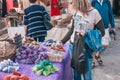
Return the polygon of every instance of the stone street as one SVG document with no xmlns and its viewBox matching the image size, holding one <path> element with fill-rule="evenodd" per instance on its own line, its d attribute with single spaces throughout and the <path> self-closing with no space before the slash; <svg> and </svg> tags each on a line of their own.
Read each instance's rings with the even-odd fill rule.
<svg viewBox="0 0 120 80">
<path fill-rule="evenodd" d="M 102 58 L 104 62 L 104 65 L 103 66 L 99 66 L 97 63 L 97 65 L 93 70 L 93 80 L 120 80 L 120 19 L 117 19 L 115 20 L 116 24 L 116 35 L 117 33 L 116 37 L 116 41 L 111 41 L 110 46 L 109 44 L 108 50 L 107 48 L 103 54 L 102 53 Z"/>
</svg>

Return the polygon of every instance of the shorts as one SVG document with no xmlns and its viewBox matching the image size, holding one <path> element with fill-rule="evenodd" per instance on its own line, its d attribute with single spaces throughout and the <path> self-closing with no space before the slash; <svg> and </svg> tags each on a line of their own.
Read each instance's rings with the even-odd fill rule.
<svg viewBox="0 0 120 80">
<path fill-rule="evenodd" d="M 109 45 L 110 40 L 111 41 L 109 33 L 109 29 L 105 29 L 105 34 L 102 38 L 102 45 Z"/>
</svg>

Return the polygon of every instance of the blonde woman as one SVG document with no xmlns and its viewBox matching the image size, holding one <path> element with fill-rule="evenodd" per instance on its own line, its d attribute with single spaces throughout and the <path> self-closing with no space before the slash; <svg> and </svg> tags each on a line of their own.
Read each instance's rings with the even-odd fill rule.
<svg viewBox="0 0 120 80">
<path fill-rule="evenodd" d="M 70 38 L 72 34 L 72 41 L 71 39 L 71 43 L 75 44 L 79 45 L 76 48 L 80 49 L 78 53 L 80 53 L 78 54 L 77 54 L 73 52 L 72 56 L 71 66 L 74 70 L 74 80 L 82 80 L 81 75 L 83 75 L 84 80 L 92 80 L 92 71 L 91 73 L 92 65 L 92 53 L 86 45 L 81 42 L 84 42 L 84 39 L 83 38 L 86 30 L 91 29 L 91 30 L 95 28 L 99 29 L 101 31 L 102 35 L 103 36 L 105 32 L 104 33 L 104 28 L 102 20 L 100 15 L 97 10 L 93 8 L 90 4 L 89 0 L 73 0 L 73 8 L 75 12 L 73 16 L 73 25 L 72 27 L 66 35 L 61 41 L 63 44 L 67 42 Z M 85 65 L 82 63 L 78 63 L 82 60 L 79 56 L 79 54 L 82 54 L 84 51 L 85 57 Z M 76 41 L 77 40 L 80 39 L 80 42 L 77 44 Z M 75 47 L 73 44 L 73 50 L 74 52 Z M 82 46 L 79 46 L 80 44 Z"/>
</svg>

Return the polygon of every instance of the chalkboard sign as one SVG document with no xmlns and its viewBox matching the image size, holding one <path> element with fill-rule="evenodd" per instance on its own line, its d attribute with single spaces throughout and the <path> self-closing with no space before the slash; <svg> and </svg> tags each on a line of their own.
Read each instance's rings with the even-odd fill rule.
<svg viewBox="0 0 120 80">
<path fill-rule="evenodd" d="M 22 45 L 22 39 L 21 34 L 16 36 L 15 35 L 14 40 L 15 44 L 17 48 L 21 47 Z"/>
</svg>

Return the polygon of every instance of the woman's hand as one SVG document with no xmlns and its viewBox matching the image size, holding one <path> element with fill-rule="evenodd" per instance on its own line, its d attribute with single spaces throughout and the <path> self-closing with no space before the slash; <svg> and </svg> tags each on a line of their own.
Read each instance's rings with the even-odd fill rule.
<svg viewBox="0 0 120 80">
<path fill-rule="evenodd" d="M 61 42 L 63 41 L 58 41 L 56 42 L 62 46 L 65 45 Z"/>
<path fill-rule="evenodd" d="M 78 35 L 84 36 L 85 35 L 85 31 L 81 30 L 77 32 L 77 36 Z"/>
<path fill-rule="evenodd" d="M 115 28 L 111 28 L 109 29 L 115 32 Z"/>
</svg>

